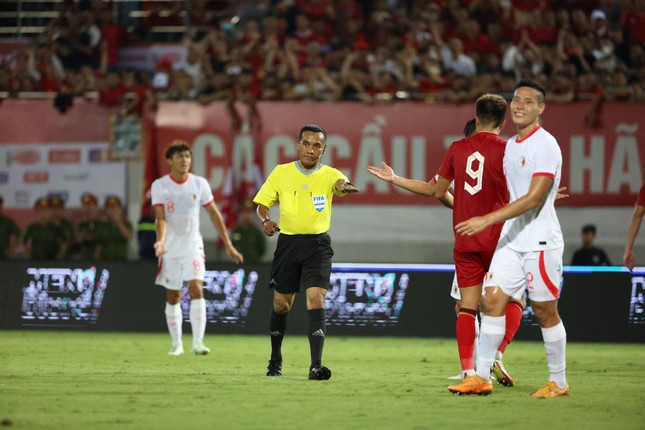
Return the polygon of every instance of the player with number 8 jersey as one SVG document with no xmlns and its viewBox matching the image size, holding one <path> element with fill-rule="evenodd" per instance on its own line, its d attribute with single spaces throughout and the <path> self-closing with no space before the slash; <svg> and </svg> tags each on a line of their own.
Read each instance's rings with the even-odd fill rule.
<svg viewBox="0 0 645 430">
<path fill-rule="evenodd" d="M 203 240 L 199 227 L 199 210 L 201 206 L 206 207 L 214 201 L 211 189 L 205 178 L 189 174 L 183 182 L 177 182 L 169 175 L 160 178 L 153 183 L 151 190 L 153 206 L 162 206 L 165 210 L 165 217 L 168 227 L 165 241 L 166 251 L 164 258 L 173 258 L 182 257 L 190 250 L 198 250 L 203 254 Z"/>
<path fill-rule="evenodd" d="M 187 282 L 190 301 L 189 316 L 193 334 L 193 345 L 192 352 L 197 355 L 206 355 L 211 351 L 203 342 L 206 325 L 206 305 L 203 293 L 205 266 L 204 244 L 200 229 L 199 215 L 200 207 L 204 207 L 208 213 L 211 221 L 224 245 L 229 258 L 236 263 L 243 263 L 243 256 L 233 247 L 220 212 L 214 202 L 211 189 L 205 178 L 189 173 L 192 162 L 192 150 L 186 141 L 175 140 L 166 148 L 165 156 L 170 167 L 170 174 L 162 177 L 153 182 L 151 189 L 152 204 L 155 211 L 157 240 L 154 245 L 155 254 L 159 259 L 156 284 L 166 288 L 166 319 L 172 344 L 169 355 L 174 356 L 183 354 L 182 333 L 183 316 L 181 306 L 183 280 Z"/>
</svg>

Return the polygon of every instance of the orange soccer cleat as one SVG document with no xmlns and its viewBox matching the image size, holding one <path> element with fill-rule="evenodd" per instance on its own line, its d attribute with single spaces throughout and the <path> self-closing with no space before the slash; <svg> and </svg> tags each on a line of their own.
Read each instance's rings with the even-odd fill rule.
<svg viewBox="0 0 645 430">
<path fill-rule="evenodd" d="M 531 394 L 532 397 L 541 398 L 549 398 L 561 396 L 570 396 L 570 389 L 568 384 L 563 388 L 559 388 L 554 381 L 551 381 Z"/>
<path fill-rule="evenodd" d="M 464 395 L 472 394 L 483 395 L 487 395 L 492 393 L 493 388 L 492 381 L 489 379 L 487 380 L 480 377 L 479 375 L 475 374 L 476 375 L 467 376 L 461 384 L 453 385 L 448 387 L 449 391 L 455 394 Z"/>
</svg>

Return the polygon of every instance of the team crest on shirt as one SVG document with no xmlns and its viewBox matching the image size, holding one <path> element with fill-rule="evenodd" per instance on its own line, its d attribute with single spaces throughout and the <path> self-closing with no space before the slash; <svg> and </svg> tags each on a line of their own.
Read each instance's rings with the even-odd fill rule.
<svg viewBox="0 0 645 430">
<path fill-rule="evenodd" d="M 326 205 L 326 196 L 322 195 L 315 195 L 317 196 L 312 196 L 312 201 L 313 205 L 316 210 L 316 211 L 321 212 L 323 211 Z"/>
<path fill-rule="evenodd" d="M 526 160 L 524 156 L 521 156 L 519 160 L 518 159 L 518 164 L 520 168 L 524 168 L 526 164 Z"/>
<path fill-rule="evenodd" d="M 197 196 L 194 192 L 192 195 L 192 198 L 193 200 L 197 200 Z"/>
</svg>

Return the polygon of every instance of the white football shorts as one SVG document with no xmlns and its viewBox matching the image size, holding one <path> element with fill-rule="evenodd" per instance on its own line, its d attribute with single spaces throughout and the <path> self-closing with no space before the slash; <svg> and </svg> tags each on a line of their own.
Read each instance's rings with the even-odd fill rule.
<svg viewBox="0 0 645 430">
<path fill-rule="evenodd" d="M 451 288 L 451 292 L 450 294 L 453 299 L 457 300 L 461 300 L 461 296 L 459 287 L 458 287 L 456 271 L 455 273 Z"/>
<path fill-rule="evenodd" d="M 457 276 L 455 272 L 451 288 L 451 292 L 450 294 L 453 299 L 457 300 L 461 300 L 460 288 L 458 287 Z M 484 295 L 484 290 L 482 287 L 482 295 Z"/>
<path fill-rule="evenodd" d="M 529 299 L 538 302 L 552 301 L 559 297 L 562 283 L 562 267 L 563 247 L 550 250 L 525 252 L 518 252 L 506 247 L 501 247 L 496 250 L 489 270 L 484 281 L 484 289 L 488 287 L 499 286 L 502 291 L 519 302 L 527 290 Z"/>
<path fill-rule="evenodd" d="M 190 255 L 185 257 L 175 258 L 165 258 L 162 256 L 159 260 L 156 281 L 155 283 L 171 290 L 181 290 L 184 281 L 197 280 L 204 281 L 205 271 L 205 257 L 203 250 L 199 249 Z"/>
</svg>

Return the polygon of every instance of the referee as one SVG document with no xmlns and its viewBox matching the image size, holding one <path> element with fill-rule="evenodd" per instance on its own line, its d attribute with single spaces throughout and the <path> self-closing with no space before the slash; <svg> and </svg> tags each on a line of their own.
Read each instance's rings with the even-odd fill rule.
<svg viewBox="0 0 645 430">
<path fill-rule="evenodd" d="M 267 370 L 267 376 L 282 376 L 282 360 L 281 347 L 287 324 L 287 316 L 292 307 L 295 296 L 301 286 L 305 288 L 309 322 L 308 330 L 311 358 L 311 364 L 308 379 L 313 380 L 328 380 L 331 376 L 331 370 L 322 366 L 321 361 L 326 330 L 324 305 L 330 278 L 333 252 L 330 237 L 327 233 L 330 227 L 332 198 L 334 193 L 340 196 L 360 191 L 338 170 L 322 164 L 320 160 L 326 149 L 326 131 L 316 125 L 306 125 L 300 131 L 297 145 L 298 161 L 276 166 L 254 198 L 265 234 L 272 237 L 276 232 L 280 232 L 272 266 L 269 287 L 274 289 L 273 307 L 270 320 L 271 356 Z M 280 216 L 281 226 L 269 218 L 269 210 L 278 200 L 280 204 Z"/>
</svg>

